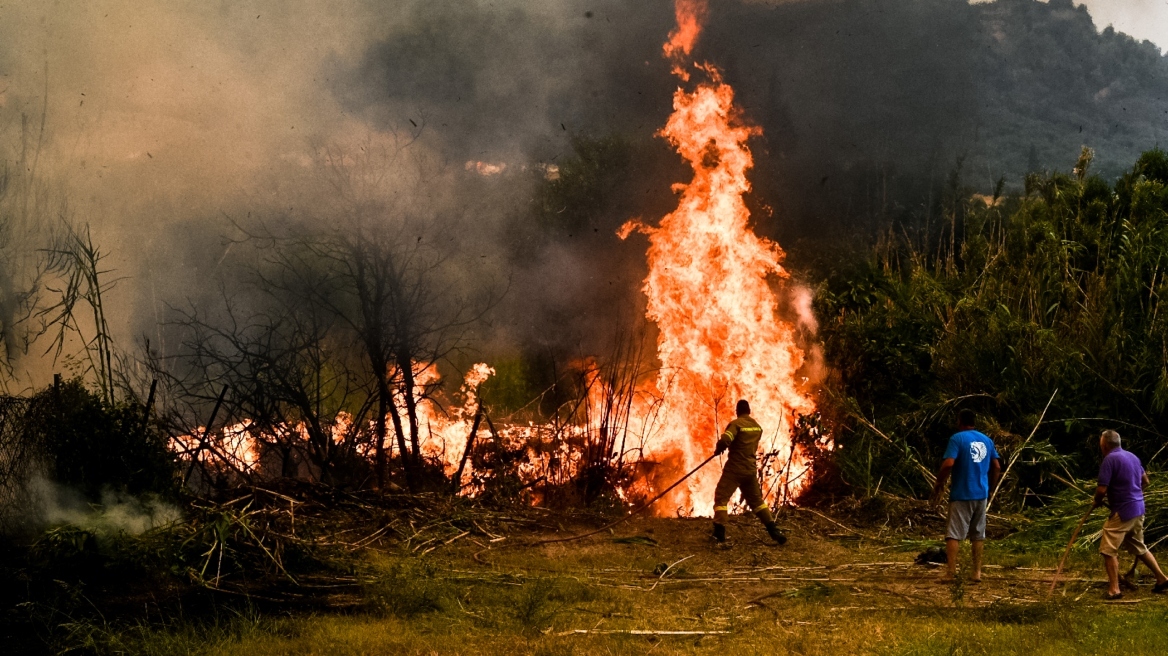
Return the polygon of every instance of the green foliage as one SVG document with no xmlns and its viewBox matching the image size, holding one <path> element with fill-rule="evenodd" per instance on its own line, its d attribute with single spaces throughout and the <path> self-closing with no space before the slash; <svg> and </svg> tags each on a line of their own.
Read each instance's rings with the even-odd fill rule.
<svg viewBox="0 0 1168 656">
<path fill-rule="evenodd" d="M 1168 419 L 1168 318 L 1159 312 L 1160 298 L 1168 289 L 1168 186 L 1168 154 L 1149 150 L 1114 186 L 1088 173 L 1093 153 L 1085 149 L 1073 174 L 1030 175 L 1025 196 L 990 203 L 973 197 L 955 198 L 952 222 L 941 230 L 891 231 L 861 261 L 833 273 L 817 294 L 826 354 L 837 370 L 832 384 L 846 429 L 840 440 L 840 471 L 851 484 L 871 488 L 872 471 L 882 474 L 885 488 L 923 494 L 931 482 L 920 471 L 936 466 L 958 407 L 973 407 L 982 418 L 980 427 L 998 442 L 1006 459 L 1014 456 L 1057 388 L 1057 394 L 1034 440 L 1028 442 L 1015 470 L 1018 492 L 1060 489 L 1055 476 L 1089 475 L 1098 459 L 1096 437 L 1102 428 L 1118 427 L 1128 446 L 1147 461 L 1165 442 Z"/>
<path fill-rule="evenodd" d="M 97 536 L 93 532 L 70 525 L 64 525 L 47 531 L 32 545 L 31 554 L 35 560 L 46 566 L 52 567 L 59 571 L 74 574 L 79 574 L 98 566 L 103 559 L 98 546 Z"/>
<path fill-rule="evenodd" d="M 165 436 L 146 420 L 143 408 L 137 404 L 108 402 L 76 379 L 42 391 L 32 398 L 27 415 L 20 419 L 24 426 L 24 439 L 39 446 L 47 468 L 46 474 L 55 482 L 75 490 L 91 500 L 98 500 L 104 491 L 124 492 L 133 495 L 148 493 L 169 495 L 174 493 L 176 463 Z"/>
<path fill-rule="evenodd" d="M 837 594 L 838 590 L 834 587 L 820 582 L 812 582 L 812 583 L 784 591 L 781 596 L 788 598 L 795 598 L 807 600 L 826 600 Z"/>
<path fill-rule="evenodd" d="M 608 207 L 612 190 L 625 175 L 631 160 L 631 149 L 628 143 L 616 136 L 594 139 L 578 136 L 572 138 L 573 155 L 562 162 L 555 177 L 539 187 L 535 201 L 535 213 L 543 225 L 564 232 L 578 231 L 590 226 L 594 219 Z"/>
<path fill-rule="evenodd" d="M 514 595 L 511 607 L 512 618 L 519 624 L 523 631 L 530 634 L 544 630 L 568 605 L 592 601 L 598 598 L 597 593 L 588 586 L 574 579 L 560 578 L 539 578 L 524 583 Z"/>
<path fill-rule="evenodd" d="M 523 409 L 531 404 L 533 399 L 537 399 L 543 390 L 538 388 L 530 357 L 512 357 L 491 362 L 496 374 L 486 380 L 479 388 L 479 394 L 484 403 L 497 415 L 507 415 Z M 538 411 L 538 403 L 534 409 Z"/>
<path fill-rule="evenodd" d="M 367 585 L 365 591 L 367 602 L 374 610 L 401 618 L 409 618 L 422 614 L 443 611 L 449 600 L 453 598 L 453 591 L 449 585 L 437 577 L 434 567 L 421 561 L 406 559 L 397 563 L 382 577 L 374 583 Z"/>
<path fill-rule="evenodd" d="M 1079 519 L 1090 506 L 1091 498 L 1095 488 L 1095 480 L 1073 481 L 1077 488 L 1068 487 L 1046 500 L 1045 505 L 1028 513 L 1030 521 L 1018 532 L 1004 541 L 1004 547 L 1021 554 L 1032 554 L 1043 551 L 1059 555 L 1065 547 L 1066 541 Z M 1156 473 L 1150 476 L 1151 484 L 1144 490 L 1145 502 L 1145 542 L 1151 546 L 1168 536 L 1168 479 L 1164 474 Z M 1081 532 L 1074 549 L 1085 552 L 1094 552 L 1098 547 L 1102 526 L 1109 513 L 1104 508 L 1094 510 Z"/>
</svg>

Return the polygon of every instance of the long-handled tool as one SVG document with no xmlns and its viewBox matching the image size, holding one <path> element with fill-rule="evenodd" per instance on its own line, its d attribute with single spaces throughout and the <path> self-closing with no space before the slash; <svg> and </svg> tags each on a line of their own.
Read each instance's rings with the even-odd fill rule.
<svg viewBox="0 0 1168 656">
<path fill-rule="evenodd" d="M 616 520 L 597 529 L 583 534 L 566 537 L 541 540 L 525 543 L 512 543 L 507 546 L 516 547 L 528 547 L 579 540 L 605 531 L 633 517 L 642 512 L 716 458 L 720 454 L 716 453 L 707 458 L 669 486 L 656 496 L 633 511 Z M 486 564 L 479 556 L 490 549 L 489 547 L 473 554 L 473 558 L 478 562 Z"/>
<path fill-rule="evenodd" d="M 1057 567 L 1048 592 L 1048 596 L 1052 595 L 1055 589 L 1059 577 L 1064 567 L 1070 552 L 1081 530 L 1095 509 L 1093 504 L 1082 517 L 1079 521 L 1071 535 L 1070 539 L 1062 556 Z"/>
<path fill-rule="evenodd" d="M 648 508 L 653 504 L 717 457 L 717 452 L 703 461 L 656 496 L 635 510 L 608 524 L 590 532 L 578 535 L 562 538 L 540 540 L 525 546 L 533 546 L 578 540 L 597 534 L 624 522 Z"/>
</svg>

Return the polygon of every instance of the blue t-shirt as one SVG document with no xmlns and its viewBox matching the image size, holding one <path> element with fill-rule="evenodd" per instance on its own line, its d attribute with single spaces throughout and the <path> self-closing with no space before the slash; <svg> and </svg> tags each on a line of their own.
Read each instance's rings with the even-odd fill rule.
<svg viewBox="0 0 1168 656">
<path fill-rule="evenodd" d="M 943 458 L 955 460 L 951 475 L 950 500 L 955 501 L 981 500 L 989 498 L 988 474 L 992 460 L 1000 458 L 991 439 L 979 431 L 967 430 L 954 434 L 950 439 Z"/>
</svg>

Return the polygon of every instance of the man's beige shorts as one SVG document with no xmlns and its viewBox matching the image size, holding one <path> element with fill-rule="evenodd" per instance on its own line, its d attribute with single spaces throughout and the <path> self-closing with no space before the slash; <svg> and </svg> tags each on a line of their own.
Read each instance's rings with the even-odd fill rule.
<svg viewBox="0 0 1168 656">
<path fill-rule="evenodd" d="M 1143 515 L 1139 516 L 1123 522 L 1117 513 L 1112 513 L 1103 526 L 1100 541 L 1100 554 L 1116 557 L 1121 546 L 1128 552 L 1138 556 L 1148 551 L 1144 543 Z"/>
</svg>

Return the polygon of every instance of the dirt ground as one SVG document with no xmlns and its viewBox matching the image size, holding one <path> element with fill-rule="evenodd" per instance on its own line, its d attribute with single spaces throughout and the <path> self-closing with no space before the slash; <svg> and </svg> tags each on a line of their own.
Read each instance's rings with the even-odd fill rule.
<svg viewBox="0 0 1168 656">
<path fill-rule="evenodd" d="M 791 511 L 782 519 L 790 539 L 786 546 L 775 546 L 751 516 L 732 518 L 729 543 L 720 546 L 708 538 L 710 520 L 638 518 L 585 540 L 530 546 L 533 541 L 573 534 L 584 527 L 478 535 L 450 528 L 446 534 L 417 536 L 393 550 L 372 553 L 369 577 L 383 584 L 369 588 L 385 612 L 357 617 L 300 620 L 288 638 L 280 639 L 280 630 L 232 645 L 231 653 L 682 653 L 825 653 L 923 654 L 1030 653 L 1168 653 L 1168 600 L 1151 594 L 1149 578 L 1118 602 L 1103 601 L 1103 573 L 1091 549 L 1076 551 L 1054 596 L 1047 596 L 1059 549 L 1030 550 L 1006 543 L 988 543 L 982 583 L 970 584 L 964 565 L 956 583 L 941 582 L 942 567 L 913 563 L 922 548 L 940 543 L 927 525 L 893 531 L 874 522 L 864 530 L 812 511 Z M 551 513 L 540 523 L 544 528 L 558 523 Z"/>
<path fill-rule="evenodd" d="M 969 581 L 969 547 L 963 544 L 960 575 L 955 583 L 945 582 L 943 565 L 914 563 L 918 554 L 929 546 L 942 546 L 940 532 L 916 531 L 881 535 L 882 531 L 856 529 L 813 510 L 790 510 L 782 523 L 790 540 L 783 546 L 775 545 L 752 516 L 733 516 L 726 545 L 710 540 L 708 519 L 638 518 L 585 540 L 509 549 L 504 539 L 492 544 L 476 539 L 474 548 L 451 549 L 445 558 L 456 562 L 468 552 L 481 571 L 516 574 L 535 571 L 562 572 L 569 562 L 571 571 L 593 585 L 632 590 L 709 589 L 741 604 L 743 611 L 773 606 L 772 599 L 789 597 L 811 585 L 831 588 L 850 604 L 832 610 L 863 610 L 870 606 L 884 610 L 915 607 L 984 606 L 998 602 L 1039 603 L 1053 599 L 1049 592 L 1059 553 L 1046 548 L 1029 554 L 1010 544 L 998 549 L 995 540 L 988 540 L 981 584 Z M 1082 544 L 1074 551 L 1056 589 L 1056 598 L 1101 605 L 1105 580 L 1101 565 L 1090 545 Z M 1144 588 L 1129 588 L 1123 603 L 1155 603 L 1163 598 Z M 517 537 L 522 543 L 561 536 L 557 533 Z M 626 567 L 612 567 L 613 562 L 626 562 Z"/>
</svg>

